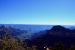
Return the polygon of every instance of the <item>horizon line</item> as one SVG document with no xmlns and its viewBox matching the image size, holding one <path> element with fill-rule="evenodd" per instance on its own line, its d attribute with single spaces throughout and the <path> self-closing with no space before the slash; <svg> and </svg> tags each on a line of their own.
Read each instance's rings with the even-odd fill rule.
<svg viewBox="0 0 75 50">
<path fill-rule="evenodd" d="M 23 23 L 19 24 L 21 23 L 14 24 L 16 23 L 8 24 L 10 23 L 6 23 L 4 24 L 0 24 L 1 25 L 56 25 L 67 26 L 74 26 L 75 24 L 21 24 Z"/>
</svg>

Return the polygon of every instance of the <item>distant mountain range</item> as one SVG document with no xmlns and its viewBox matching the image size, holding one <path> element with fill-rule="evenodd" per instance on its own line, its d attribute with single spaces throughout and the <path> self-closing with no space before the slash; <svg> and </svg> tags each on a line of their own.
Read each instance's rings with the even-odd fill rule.
<svg viewBox="0 0 75 50">
<path fill-rule="evenodd" d="M 6 29 L 10 30 L 11 35 L 17 37 L 21 39 L 25 38 L 29 39 L 30 38 L 35 34 L 36 34 L 41 31 L 47 30 L 53 26 L 40 25 L 22 25 L 16 24 L 18 25 L 14 24 L 0 24 L 0 28 L 1 26 L 0 30 L 1 28 L 5 28 L 3 29 L 8 28 Z"/>
<path fill-rule="evenodd" d="M 47 34 L 47 32 L 53 35 L 55 35 L 59 36 L 57 35 L 61 36 L 63 36 L 61 35 L 66 36 L 64 35 L 69 36 L 69 33 L 71 34 L 70 35 L 74 37 L 74 34 L 72 33 L 70 33 L 71 31 L 74 32 L 75 31 L 74 28 L 75 26 L 67 26 L 69 25 L 63 26 L 57 26 L 59 27 L 52 25 L 28 25 L 14 24 L 0 24 L 0 29 L 4 28 L 5 30 L 5 28 L 10 31 L 10 33 L 12 36 L 20 38 L 20 39 L 27 38 L 27 39 L 37 37 L 42 35 Z M 74 30 L 72 30 L 72 29 L 73 29 Z M 55 32 L 56 31 L 58 32 Z M 64 34 L 64 32 L 65 32 L 65 33 Z"/>
</svg>

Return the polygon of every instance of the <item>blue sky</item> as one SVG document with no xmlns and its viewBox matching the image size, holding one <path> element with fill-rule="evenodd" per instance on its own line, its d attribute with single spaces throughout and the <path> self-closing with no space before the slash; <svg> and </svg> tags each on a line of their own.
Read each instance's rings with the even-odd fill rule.
<svg viewBox="0 0 75 50">
<path fill-rule="evenodd" d="M 75 25 L 75 0 L 0 0 L 0 24 L 37 24 L 50 25 L 54 25 L 52 24 L 57 25 Z"/>
</svg>

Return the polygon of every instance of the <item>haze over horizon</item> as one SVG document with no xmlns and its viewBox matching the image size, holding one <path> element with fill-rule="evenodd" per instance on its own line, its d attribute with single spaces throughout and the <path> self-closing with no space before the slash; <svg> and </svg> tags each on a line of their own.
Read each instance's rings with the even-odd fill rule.
<svg viewBox="0 0 75 50">
<path fill-rule="evenodd" d="M 0 24 L 27 24 L 42 25 L 75 25 L 75 0 L 0 0 Z"/>
</svg>

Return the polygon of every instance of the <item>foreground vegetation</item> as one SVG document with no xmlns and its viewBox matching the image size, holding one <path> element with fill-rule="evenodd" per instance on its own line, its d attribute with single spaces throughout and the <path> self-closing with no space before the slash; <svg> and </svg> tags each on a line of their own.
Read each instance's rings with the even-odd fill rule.
<svg viewBox="0 0 75 50">
<path fill-rule="evenodd" d="M 20 41 L 14 38 L 10 38 L 7 36 L 6 36 L 4 37 L 2 38 L 4 39 L 0 39 L 0 50 L 42 50 L 40 49 L 45 50 L 75 50 L 75 44 L 72 44 L 69 48 L 65 49 L 63 43 L 57 42 L 59 43 L 54 44 L 54 46 L 45 46 L 42 48 L 38 47 L 40 46 L 33 45 L 29 47 L 29 46 L 26 45 L 28 44 L 22 41 Z"/>
</svg>

